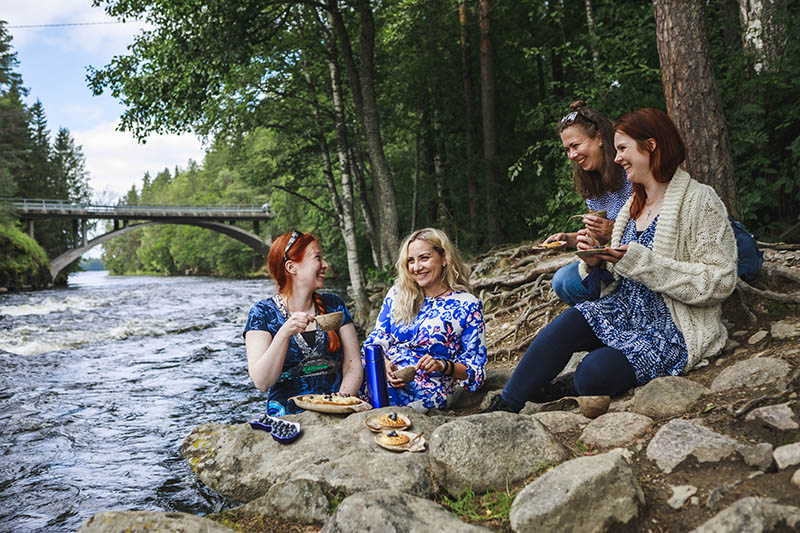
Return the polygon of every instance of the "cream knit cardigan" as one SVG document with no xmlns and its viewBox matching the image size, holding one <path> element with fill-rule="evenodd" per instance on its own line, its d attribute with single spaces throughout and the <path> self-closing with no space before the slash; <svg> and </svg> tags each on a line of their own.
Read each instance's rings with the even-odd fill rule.
<svg viewBox="0 0 800 533">
<path fill-rule="evenodd" d="M 686 171 L 678 169 L 667 187 L 655 233 L 652 250 L 634 242 L 630 243 L 627 252 L 616 265 L 605 263 L 606 268 L 613 273 L 616 281 L 601 291 L 603 296 L 618 289 L 620 276 L 640 282 L 662 296 L 674 322 L 683 335 L 688 349 L 688 360 L 684 372 L 689 370 L 702 360 L 718 354 L 723 348 L 727 339 L 727 331 L 722 322 L 722 303 L 733 291 L 736 285 L 737 251 L 735 239 L 724 204 L 712 188 L 693 180 Z M 618 246 L 630 217 L 631 197 L 621 209 L 614 225 L 610 247 Z M 588 275 L 587 264 L 581 260 L 579 268 L 582 278 Z"/>
</svg>

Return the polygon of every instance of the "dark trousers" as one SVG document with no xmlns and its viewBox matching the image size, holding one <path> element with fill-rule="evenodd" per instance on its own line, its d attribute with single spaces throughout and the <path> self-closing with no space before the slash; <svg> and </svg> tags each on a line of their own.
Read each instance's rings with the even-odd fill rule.
<svg viewBox="0 0 800 533">
<path fill-rule="evenodd" d="M 513 408 L 520 409 L 545 385 L 558 375 L 568 363 L 574 352 L 585 351 L 589 352 L 577 367 L 574 378 L 575 390 L 581 395 L 604 395 L 615 396 L 623 393 L 635 386 L 635 372 L 624 354 L 618 350 L 603 345 L 580 312 L 574 308 L 570 308 L 557 317 L 539 333 L 528 348 L 502 392 L 503 399 Z"/>
</svg>

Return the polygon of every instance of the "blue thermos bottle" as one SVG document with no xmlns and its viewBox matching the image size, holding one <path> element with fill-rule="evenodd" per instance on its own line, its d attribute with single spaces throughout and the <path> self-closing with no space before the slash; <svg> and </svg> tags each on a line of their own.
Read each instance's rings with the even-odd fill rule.
<svg viewBox="0 0 800 533">
<path fill-rule="evenodd" d="M 365 376 L 369 394 L 369 401 L 373 408 L 377 408 L 389 406 L 388 390 L 387 386 L 383 351 L 381 345 L 368 345 L 364 347 L 365 359 Z"/>
</svg>

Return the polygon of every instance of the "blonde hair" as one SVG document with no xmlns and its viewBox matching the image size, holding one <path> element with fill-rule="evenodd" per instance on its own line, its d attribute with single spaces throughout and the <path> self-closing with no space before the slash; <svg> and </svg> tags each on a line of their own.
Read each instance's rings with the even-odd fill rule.
<svg viewBox="0 0 800 533">
<path fill-rule="evenodd" d="M 422 289 L 408 271 L 408 248 L 413 241 L 421 240 L 427 243 L 446 260 L 443 279 L 444 284 L 451 290 L 459 290 L 472 293 L 472 289 L 469 283 L 470 270 L 455 247 L 444 232 L 435 228 L 425 228 L 413 232 L 405 238 L 400 248 L 396 265 L 398 275 L 394 285 L 396 289 L 396 297 L 393 304 L 392 315 L 397 322 L 411 324 L 424 303 L 425 295 Z"/>
</svg>

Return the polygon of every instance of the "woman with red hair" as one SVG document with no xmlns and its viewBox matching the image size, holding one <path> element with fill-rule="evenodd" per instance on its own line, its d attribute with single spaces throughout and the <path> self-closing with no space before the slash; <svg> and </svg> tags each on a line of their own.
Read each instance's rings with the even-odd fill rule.
<svg viewBox="0 0 800 533">
<path fill-rule="evenodd" d="M 717 355 L 725 345 L 728 332 L 722 322 L 721 304 L 736 287 L 737 261 L 736 243 L 724 204 L 711 187 L 693 180 L 680 166 L 687 152 L 674 123 L 660 110 L 647 108 L 625 115 L 614 124 L 615 163 L 621 165 L 633 187 L 633 193 L 616 218 L 609 247 L 598 255 L 586 257 L 579 265 L 579 272 L 594 295 L 558 316 L 532 342 L 501 394 L 494 397 L 487 411 L 519 411 L 527 401 L 550 401 L 566 395 L 618 395 L 658 377 L 685 373 L 701 361 Z M 550 384 L 577 351 L 588 351 L 573 375 Z M 586 234 L 579 237 L 578 249 L 595 248 L 599 243 Z"/>
<path fill-rule="evenodd" d="M 277 287 L 277 294 L 253 304 L 243 333 L 246 343 L 249 375 L 259 390 L 268 392 L 267 414 L 275 417 L 300 411 L 288 398 L 301 394 L 331 394 L 356 395 L 362 381 L 362 371 L 357 336 L 352 317 L 342 299 L 337 294 L 317 292 L 324 287 L 324 276 L 329 266 L 323 257 L 318 237 L 295 230 L 275 238 L 268 255 L 268 267 Z M 343 321 L 338 331 L 322 331 L 314 319 L 315 315 L 343 311 Z"/>
</svg>

